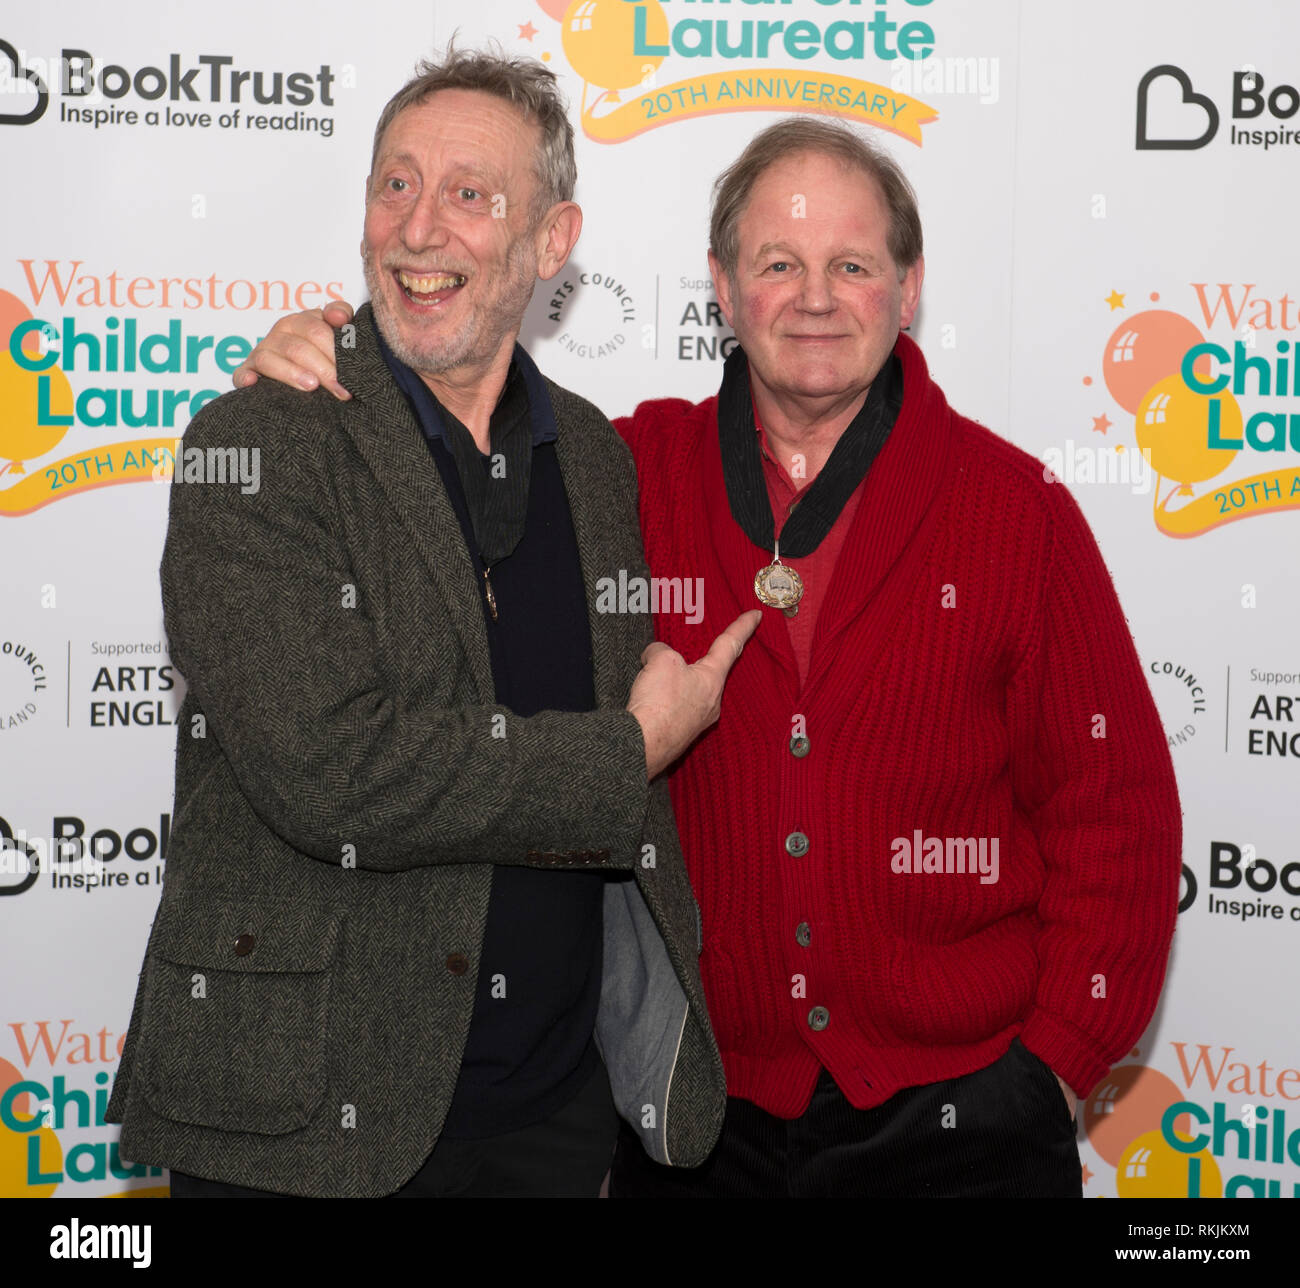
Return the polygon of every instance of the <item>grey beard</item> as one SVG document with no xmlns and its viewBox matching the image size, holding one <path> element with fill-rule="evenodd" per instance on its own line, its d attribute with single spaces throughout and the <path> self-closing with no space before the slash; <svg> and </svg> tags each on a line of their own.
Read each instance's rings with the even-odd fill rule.
<svg viewBox="0 0 1300 1288">
<path fill-rule="evenodd" d="M 502 299 L 479 308 L 470 325 L 460 331 L 447 348 L 435 353 L 418 350 L 402 338 L 388 298 L 380 288 L 379 273 L 386 271 L 374 268 L 369 257 L 363 254 L 363 272 L 378 327 L 390 349 L 398 359 L 417 373 L 436 376 L 475 361 L 487 361 L 494 355 L 505 335 L 520 328 L 537 280 L 534 272 L 525 273 L 528 250 L 526 241 L 522 239 L 511 249 L 504 271 L 508 286 Z M 478 343 L 486 331 L 493 333 L 485 344 Z"/>
</svg>

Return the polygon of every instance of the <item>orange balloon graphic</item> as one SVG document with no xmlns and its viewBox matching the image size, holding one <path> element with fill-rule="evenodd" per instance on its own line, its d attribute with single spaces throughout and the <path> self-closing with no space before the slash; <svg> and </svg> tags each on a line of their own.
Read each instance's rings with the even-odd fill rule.
<svg viewBox="0 0 1300 1288">
<path fill-rule="evenodd" d="M 1127 411 L 1136 412 L 1139 404 L 1151 386 L 1161 379 L 1179 371 L 1185 353 L 1194 346 L 1204 342 L 1204 337 L 1194 324 L 1176 312 L 1156 309 L 1137 313 L 1120 324 L 1107 342 L 1103 359 L 1103 375 L 1112 397 Z M 1209 355 L 1202 355 L 1193 366 L 1198 375 L 1208 376 L 1211 368 Z"/>
<path fill-rule="evenodd" d="M 558 21 L 562 19 L 571 0 L 538 0 L 539 8 L 550 17 Z"/>
<path fill-rule="evenodd" d="M 17 1132 L 0 1125 L 0 1198 L 21 1197 L 49 1197 L 57 1187 L 57 1181 L 34 1186 L 27 1183 L 29 1141 L 35 1137 L 41 1173 L 50 1174 L 62 1171 L 62 1149 L 55 1132 L 45 1125 L 32 1131 Z M 34 1093 L 26 1092 L 14 1098 L 11 1107 L 13 1117 L 30 1119 L 38 1115 L 40 1109 Z M 4 1095 L 10 1087 L 26 1079 L 9 1061 L 0 1059 L 0 1096 Z"/>
<path fill-rule="evenodd" d="M 24 473 L 22 461 L 38 458 L 54 448 L 67 432 L 68 425 L 43 426 L 39 424 L 39 376 L 17 364 L 10 352 L 9 345 L 14 328 L 33 316 L 20 299 L 8 292 L 0 291 L 0 407 L 5 412 L 0 420 L 0 474 Z M 64 373 L 55 366 L 46 370 L 50 415 L 71 415 L 73 408 L 72 392 Z M 21 347 L 23 354 L 39 355 L 39 342 L 35 332 L 28 332 Z"/>
<path fill-rule="evenodd" d="M 19 298 L 8 292 L 0 290 L 0 351 L 7 352 L 9 341 L 14 329 L 18 324 L 31 318 L 31 313 Z M 22 347 L 22 351 L 36 357 L 39 353 L 39 342 L 35 333 L 30 333 L 25 337 Z"/>
<path fill-rule="evenodd" d="M 1113 1166 L 1117 1165 L 1122 1152 L 1141 1133 L 1159 1128 L 1163 1112 L 1172 1104 L 1185 1098 L 1173 1081 L 1160 1072 L 1142 1065 L 1127 1065 L 1114 1068 L 1093 1090 L 1082 1105 L 1084 1125 L 1088 1140 L 1099 1156 Z M 1174 1123 L 1176 1131 L 1190 1130 L 1190 1120 L 1185 1114 Z"/>
<path fill-rule="evenodd" d="M 1188 389 L 1180 374 L 1174 374 L 1157 381 L 1142 398 L 1136 413 L 1136 435 L 1139 448 L 1150 453 L 1150 464 L 1162 477 L 1185 485 L 1209 479 L 1223 471 L 1235 457 L 1236 449 L 1210 447 L 1212 424 L 1217 417 L 1217 439 L 1241 441 L 1243 420 L 1239 405 L 1229 391 L 1208 396 Z"/>
</svg>

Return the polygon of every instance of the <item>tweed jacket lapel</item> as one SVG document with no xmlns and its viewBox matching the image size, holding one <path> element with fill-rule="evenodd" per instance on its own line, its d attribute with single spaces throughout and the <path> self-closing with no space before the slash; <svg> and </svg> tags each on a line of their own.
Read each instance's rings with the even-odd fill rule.
<svg viewBox="0 0 1300 1288">
<path fill-rule="evenodd" d="M 352 434 L 354 442 L 408 528 L 414 546 L 427 565 L 436 592 L 446 605 L 448 618 L 464 645 L 482 701 L 491 703 L 495 690 L 476 573 L 458 520 L 411 407 L 394 380 L 378 348 L 371 306 L 365 303 L 356 313 L 354 342 L 348 346 L 346 329 L 336 335 L 336 361 L 340 382 L 367 411 L 366 432 Z"/>
</svg>

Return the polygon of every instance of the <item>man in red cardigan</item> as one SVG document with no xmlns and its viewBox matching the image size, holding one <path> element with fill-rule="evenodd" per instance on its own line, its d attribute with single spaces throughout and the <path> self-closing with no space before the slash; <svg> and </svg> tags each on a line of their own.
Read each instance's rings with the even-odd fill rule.
<svg viewBox="0 0 1300 1288">
<path fill-rule="evenodd" d="M 1175 923 L 1182 823 L 1168 748 L 1108 573 L 1077 504 L 1035 459 L 951 410 L 908 336 L 923 282 L 922 235 L 913 192 L 894 162 L 839 124 L 803 116 L 761 132 L 716 184 L 709 261 L 721 310 L 738 338 L 716 398 L 648 401 L 616 425 L 637 458 L 643 538 L 652 575 L 702 579 L 703 620 L 662 612 L 657 636 L 690 659 L 742 610 L 763 604 L 764 620 L 733 672 L 720 719 L 671 770 L 672 799 L 703 921 L 702 976 L 729 1083 L 722 1141 L 704 1166 L 689 1171 L 652 1164 L 630 1138 L 615 1156 L 614 1195 L 749 1196 L 1080 1195 L 1075 1104 L 1132 1047 L 1156 1008 Z M 339 389 L 330 328 L 318 312 L 280 321 L 235 382 L 266 376 Z"/>
</svg>

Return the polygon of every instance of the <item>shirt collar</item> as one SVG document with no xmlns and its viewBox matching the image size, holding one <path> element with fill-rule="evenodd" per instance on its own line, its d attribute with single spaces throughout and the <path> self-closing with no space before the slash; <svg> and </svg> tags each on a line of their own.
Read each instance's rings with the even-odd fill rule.
<svg viewBox="0 0 1300 1288">
<path fill-rule="evenodd" d="M 381 354 L 396 382 L 412 404 L 426 436 L 440 440 L 445 447 L 450 447 L 440 404 L 418 374 L 394 355 L 376 325 L 376 334 Z M 506 382 L 522 377 L 527 395 L 533 447 L 557 440 L 557 428 L 548 393 L 539 370 L 522 347 L 516 342 Z"/>
<path fill-rule="evenodd" d="M 794 481 L 780 462 L 771 454 L 765 432 L 760 420 L 757 406 L 753 399 L 751 382 L 750 391 L 751 405 L 753 409 L 755 431 L 759 446 L 764 471 L 774 479 L 778 486 L 782 487 L 791 497 L 798 497 L 810 484 L 806 479 L 800 484 Z"/>
</svg>

